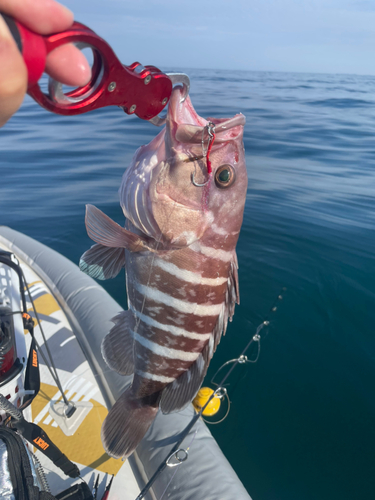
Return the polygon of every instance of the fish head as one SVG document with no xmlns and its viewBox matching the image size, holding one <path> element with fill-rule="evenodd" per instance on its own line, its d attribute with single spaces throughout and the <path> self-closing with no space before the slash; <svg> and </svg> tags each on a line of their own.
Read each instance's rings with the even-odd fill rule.
<svg viewBox="0 0 375 500">
<path fill-rule="evenodd" d="M 188 96 L 182 103 L 182 90 L 178 87 L 173 90 L 168 109 L 166 128 L 148 145 L 140 149 L 134 163 L 138 169 L 138 180 L 143 174 L 143 193 L 142 202 L 132 207 L 131 220 L 136 227 L 159 241 L 179 247 L 189 245 L 200 239 L 212 224 L 220 226 L 222 234 L 240 229 L 247 190 L 247 176 L 243 143 L 242 141 L 245 118 L 241 113 L 229 119 L 204 119 L 196 113 Z M 212 171 L 208 172 L 207 159 L 204 155 L 208 145 L 208 131 L 207 127 L 210 122 L 214 125 L 215 137 L 209 157 Z M 134 198 L 141 200 L 138 188 Z M 145 226 L 152 227 L 152 231 L 145 231 Z M 128 206 L 131 197 L 127 199 Z M 142 211 L 142 218 L 138 215 Z M 142 219 L 142 226 L 138 223 Z"/>
</svg>

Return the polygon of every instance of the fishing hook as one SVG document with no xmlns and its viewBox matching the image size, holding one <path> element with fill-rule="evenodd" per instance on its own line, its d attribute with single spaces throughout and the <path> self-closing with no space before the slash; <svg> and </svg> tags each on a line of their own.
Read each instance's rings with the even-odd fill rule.
<svg viewBox="0 0 375 500">
<path fill-rule="evenodd" d="M 211 122 L 210 122 L 203 128 L 202 133 L 202 148 L 203 156 L 206 157 L 208 152 L 210 148 L 210 145 L 213 141 L 215 137 L 215 124 Z M 207 129 L 208 137 L 208 141 L 207 148 L 206 150 L 204 142 L 205 136 L 205 132 Z"/>
<path fill-rule="evenodd" d="M 207 179 L 204 183 L 197 183 L 195 180 L 195 172 L 193 172 L 191 176 L 191 179 L 194 186 L 198 187 L 202 187 L 208 184 L 209 180 L 209 176 Z"/>
<path fill-rule="evenodd" d="M 210 122 L 202 129 L 202 141 L 201 139 L 202 147 L 202 158 L 206 158 L 207 164 L 207 173 L 210 174 L 211 172 L 211 166 L 209 158 L 209 154 L 213 143 L 215 138 L 215 123 Z M 195 181 L 195 171 L 191 177 L 192 183 L 197 187 L 202 187 L 208 184 L 209 180 L 209 176 L 204 183 L 199 183 Z M 207 149 L 205 143 L 205 134 L 206 130 L 208 134 L 208 138 Z"/>
</svg>

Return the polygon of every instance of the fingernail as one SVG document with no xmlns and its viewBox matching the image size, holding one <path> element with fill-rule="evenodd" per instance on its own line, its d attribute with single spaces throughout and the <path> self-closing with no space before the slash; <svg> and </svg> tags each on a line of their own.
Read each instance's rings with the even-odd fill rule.
<svg viewBox="0 0 375 500">
<path fill-rule="evenodd" d="M 8 40 L 13 38 L 12 37 L 11 34 L 3 18 L 0 13 L 0 36 L 3 38 Z"/>
<path fill-rule="evenodd" d="M 62 11 L 62 15 L 64 13 L 72 18 L 72 23 L 74 20 L 74 14 L 69 8 L 64 5 L 60 3 L 59 4 L 63 12 Z"/>
</svg>

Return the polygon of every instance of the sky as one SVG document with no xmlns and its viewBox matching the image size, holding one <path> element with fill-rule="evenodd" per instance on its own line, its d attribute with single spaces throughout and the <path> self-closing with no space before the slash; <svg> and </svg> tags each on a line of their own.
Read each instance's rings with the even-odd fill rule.
<svg viewBox="0 0 375 500">
<path fill-rule="evenodd" d="M 144 65 L 151 64 L 163 69 L 205 68 L 210 69 L 328 73 L 375 75 L 375 0 L 168 0 L 62 0 L 73 11 L 76 19 L 87 25 L 108 41 L 124 64 L 129 65 L 136 60 Z"/>
</svg>

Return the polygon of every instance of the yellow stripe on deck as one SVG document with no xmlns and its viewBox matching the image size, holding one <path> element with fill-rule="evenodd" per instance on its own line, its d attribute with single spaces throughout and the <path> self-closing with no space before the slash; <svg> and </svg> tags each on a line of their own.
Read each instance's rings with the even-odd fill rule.
<svg viewBox="0 0 375 500">
<path fill-rule="evenodd" d="M 47 293 L 33 300 L 36 311 L 41 314 L 48 316 L 57 311 L 61 309 L 54 297 L 49 293 Z M 44 284 L 40 281 L 36 281 L 30 284 L 29 283 L 29 288 L 35 284 L 39 283 Z M 37 319 L 33 318 L 35 328 L 37 325 Z M 28 312 L 33 311 L 33 307 L 28 308 Z M 28 301 L 30 296 L 26 295 Z M 29 333 L 26 331 L 25 329 L 25 333 Z"/>
<path fill-rule="evenodd" d="M 61 309 L 60 307 L 53 296 L 48 293 L 41 296 L 34 300 L 34 304 L 37 312 L 48 316 L 49 315 Z"/>
<path fill-rule="evenodd" d="M 122 460 L 116 460 L 108 456 L 104 451 L 100 437 L 100 432 L 101 426 L 108 412 L 106 408 L 95 400 L 90 399 L 93 407 L 73 436 L 66 436 L 59 427 L 52 427 L 52 422 L 49 424 L 42 423 L 49 414 L 47 409 L 44 416 L 38 423 L 43 429 L 54 443 L 70 460 L 108 474 L 112 475 L 117 473 L 123 464 Z M 40 390 L 31 407 L 33 420 L 49 406 L 50 400 L 57 394 L 57 387 L 42 382 Z"/>
<path fill-rule="evenodd" d="M 27 283 L 29 289 L 34 285 L 39 283 L 44 284 L 43 281 L 39 280 L 34 281 L 29 283 Z"/>
</svg>

